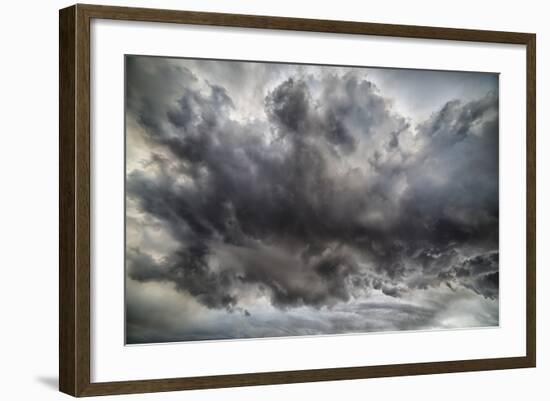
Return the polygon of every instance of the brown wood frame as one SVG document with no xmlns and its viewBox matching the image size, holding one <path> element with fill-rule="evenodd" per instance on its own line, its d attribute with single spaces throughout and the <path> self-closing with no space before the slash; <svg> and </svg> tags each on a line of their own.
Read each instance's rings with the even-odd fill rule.
<svg viewBox="0 0 550 401">
<path fill-rule="evenodd" d="M 59 113 L 60 135 L 59 196 L 60 253 L 59 322 L 59 391 L 75 396 L 86 396 L 273 384 L 443 373 L 532 367 L 536 366 L 536 314 L 535 229 L 536 220 L 535 179 L 536 64 L 536 34 L 352 22 L 182 11 L 88 5 L 79 4 L 60 10 L 59 18 L 60 96 Z M 526 328 L 526 356 L 517 357 L 323 369 L 145 380 L 90 383 L 90 116 L 90 22 L 92 18 L 220 26 L 371 35 L 399 37 L 517 44 L 526 46 L 527 86 L 527 191 Z"/>
</svg>

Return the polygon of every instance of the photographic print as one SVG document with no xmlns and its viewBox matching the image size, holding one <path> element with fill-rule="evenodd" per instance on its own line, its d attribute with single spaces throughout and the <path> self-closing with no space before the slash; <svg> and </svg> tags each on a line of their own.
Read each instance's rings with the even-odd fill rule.
<svg viewBox="0 0 550 401">
<path fill-rule="evenodd" d="M 499 325 L 499 74 L 493 73 L 179 58 L 126 55 L 125 60 L 125 266 L 126 344 L 140 344 L 200 340 L 213 340 L 491 327 Z"/>
</svg>

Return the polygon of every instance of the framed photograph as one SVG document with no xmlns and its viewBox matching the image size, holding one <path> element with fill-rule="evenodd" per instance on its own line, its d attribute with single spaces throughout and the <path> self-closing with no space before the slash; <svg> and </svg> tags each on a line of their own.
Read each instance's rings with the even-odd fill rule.
<svg viewBox="0 0 550 401">
<path fill-rule="evenodd" d="M 536 366 L 535 271 L 535 34 L 86 5 L 75 5 L 60 11 L 60 391 L 75 396 L 86 396 L 532 367 Z"/>
</svg>

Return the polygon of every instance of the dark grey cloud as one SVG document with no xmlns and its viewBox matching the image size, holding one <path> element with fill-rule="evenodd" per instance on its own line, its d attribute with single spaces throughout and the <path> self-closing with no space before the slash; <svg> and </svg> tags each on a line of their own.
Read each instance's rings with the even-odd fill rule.
<svg viewBox="0 0 550 401">
<path fill-rule="evenodd" d="M 169 254 L 153 255 L 143 243 L 128 246 L 126 254 L 128 279 L 142 283 L 155 282 L 169 284 L 202 306 L 258 322 L 253 310 L 245 309 L 254 297 L 263 297 L 271 307 L 289 314 L 297 307 L 324 313 L 374 297 L 411 301 L 419 292 L 438 289 L 493 300 L 498 299 L 498 87 L 477 99 L 466 102 L 452 98 L 419 124 L 398 114 L 374 83 L 355 69 L 340 74 L 328 68 L 297 72 L 290 67 L 287 76 L 281 76 L 282 65 L 276 65 L 277 73 L 266 74 L 266 65 L 260 65 L 264 74 L 274 77 L 272 86 L 263 88 L 263 101 L 255 118 L 243 118 L 239 104 L 225 85 L 237 63 L 252 74 L 250 63 L 213 62 L 219 81 L 201 79 L 201 69 L 156 58 L 127 57 L 127 118 L 136 123 L 150 156 L 140 167 L 127 171 L 127 201 L 135 205 L 136 213 L 153 220 L 174 241 L 174 248 Z M 413 301 L 390 317 L 380 313 L 384 306 L 375 308 L 383 323 L 355 326 L 335 321 L 331 327 L 310 328 L 312 333 L 331 333 L 361 330 L 437 327 L 438 307 L 415 306 Z M 235 334 L 229 324 L 221 330 L 221 337 L 249 337 L 246 333 Z M 210 332 L 196 334 L 196 338 L 220 338 Z M 132 321 L 140 320 L 131 312 Z M 183 337 L 195 339 L 189 332 Z M 154 335 L 141 336 L 150 340 Z"/>
</svg>

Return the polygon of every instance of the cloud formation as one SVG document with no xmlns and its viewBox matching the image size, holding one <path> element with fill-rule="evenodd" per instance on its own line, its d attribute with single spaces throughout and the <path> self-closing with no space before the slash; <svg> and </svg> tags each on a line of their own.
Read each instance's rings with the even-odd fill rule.
<svg viewBox="0 0 550 401">
<path fill-rule="evenodd" d="M 152 322 L 143 309 L 143 294 L 128 299 L 128 342 L 151 342 L 195 339 L 251 337 L 493 325 L 498 323 L 498 82 L 492 74 L 480 74 L 496 85 L 474 100 L 449 99 L 422 122 L 396 112 L 394 99 L 387 97 L 370 78 L 370 69 L 299 66 L 279 64 L 185 60 L 130 56 L 126 58 L 127 94 L 127 278 L 134 291 L 152 284 L 182 295 L 181 311 L 188 302 L 224 324 L 198 328 L 191 318 L 182 328 Z M 454 313 L 448 306 L 469 301 L 480 307 L 469 315 L 456 306 Z M 455 324 L 444 323 L 459 315 Z"/>
</svg>

